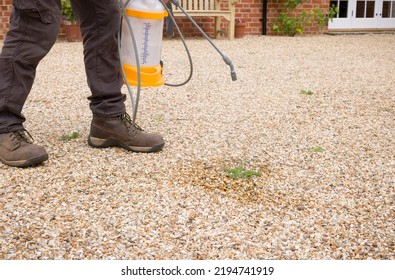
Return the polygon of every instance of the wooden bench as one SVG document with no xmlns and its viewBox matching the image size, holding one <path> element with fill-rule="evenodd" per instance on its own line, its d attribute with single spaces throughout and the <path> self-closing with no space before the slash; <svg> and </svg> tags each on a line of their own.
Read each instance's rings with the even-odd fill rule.
<svg viewBox="0 0 395 280">
<path fill-rule="evenodd" d="M 192 17 L 215 17 L 215 37 L 218 38 L 221 32 L 220 28 L 221 24 L 221 17 L 225 18 L 229 22 L 228 27 L 228 37 L 231 41 L 234 37 L 235 21 L 235 5 L 239 0 L 179 0 L 181 7 Z M 173 11 L 174 17 L 185 16 L 183 12 L 176 7 L 175 7 Z M 228 1 L 228 5 L 222 5 L 220 4 L 225 1 Z"/>
</svg>

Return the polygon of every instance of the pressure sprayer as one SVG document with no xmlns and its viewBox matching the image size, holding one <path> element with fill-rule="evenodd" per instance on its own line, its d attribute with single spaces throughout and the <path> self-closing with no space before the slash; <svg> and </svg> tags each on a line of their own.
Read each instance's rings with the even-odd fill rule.
<svg viewBox="0 0 395 280">
<path fill-rule="evenodd" d="M 185 39 L 174 19 L 171 9 L 161 0 L 119 0 L 122 13 L 122 22 L 120 30 L 118 34 L 118 48 L 121 66 L 121 72 L 131 100 L 133 113 L 131 121 L 135 122 L 140 95 L 141 87 L 155 87 L 164 85 L 171 86 L 181 86 L 186 84 L 191 78 L 193 74 L 193 65 L 191 56 L 185 41 Z M 185 48 L 188 56 L 190 67 L 190 73 L 188 78 L 183 83 L 177 84 L 164 83 L 163 72 L 163 64 L 161 60 L 161 52 L 164 22 L 164 17 L 169 17 L 176 28 Z M 207 35 L 180 5 L 178 0 L 170 0 L 171 3 L 179 8 L 199 31 L 217 51 L 222 57 L 224 61 L 230 68 L 232 81 L 236 80 L 236 74 L 231 60 L 221 52 Z M 137 86 L 136 98 L 134 100 L 131 86 Z"/>
</svg>

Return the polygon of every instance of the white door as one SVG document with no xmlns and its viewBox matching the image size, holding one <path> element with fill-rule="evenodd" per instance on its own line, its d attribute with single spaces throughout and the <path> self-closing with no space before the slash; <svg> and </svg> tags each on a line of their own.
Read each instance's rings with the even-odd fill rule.
<svg viewBox="0 0 395 280">
<path fill-rule="evenodd" d="M 338 14 L 337 14 L 333 20 L 328 22 L 328 29 L 351 29 L 352 19 L 351 14 L 352 16 L 350 1 L 355 1 L 353 0 L 331 0 L 330 2 L 330 6 L 337 6 L 339 10 Z"/>
<path fill-rule="evenodd" d="M 382 3 L 381 8 L 379 14 L 378 27 L 381 28 L 395 28 L 395 1 L 381 1 Z"/>
<path fill-rule="evenodd" d="M 395 28 L 395 1 L 393 0 L 330 0 L 330 6 L 335 5 L 339 8 L 339 12 L 332 21 L 329 21 L 328 25 L 328 29 L 370 29 L 391 28 Z"/>
<path fill-rule="evenodd" d="M 354 7 L 352 10 L 352 24 L 351 28 L 356 29 L 360 29 L 377 28 L 378 22 L 378 7 L 377 2 L 381 1 L 365 0 L 354 0 L 349 3 Z M 354 2 L 354 4 L 351 3 Z"/>
</svg>

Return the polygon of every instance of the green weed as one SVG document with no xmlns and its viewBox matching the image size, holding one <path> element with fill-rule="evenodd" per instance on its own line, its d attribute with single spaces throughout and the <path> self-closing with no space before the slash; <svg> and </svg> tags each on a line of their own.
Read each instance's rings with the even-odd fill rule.
<svg viewBox="0 0 395 280">
<path fill-rule="evenodd" d="M 245 168 L 239 166 L 232 169 L 224 169 L 224 170 L 230 178 L 234 179 L 239 178 L 248 179 L 253 176 L 261 176 L 261 173 L 257 171 L 246 170 Z"/>
<path fill-rule="evenodd" d="M 158 114 L 153 116 L 153 120 L 157 122 L 163 122 L 164 120 L 164 115 L 162 114 Z"/>
<path fill-rule="evenodd" d="M 80 135 L 79 132 L 72 132 L 72 134 L 70 135 L 62 135 L 61 138 L 62 141 L 68 141 L 70 140 L 79 138 Z"/>
<path fill-rule="evenodd" d="M 301 90 L 300 94 L 307 95 L 312 95 L 315 93 L 313 91 L 309 90 Z"/>
<path fill-rule="evenodd" d="M 310 151 L 315 152 L 323 152 L 324 151 L 322 147 L 318 146 L 317 147 L 311 148 Z"/>
</svg>

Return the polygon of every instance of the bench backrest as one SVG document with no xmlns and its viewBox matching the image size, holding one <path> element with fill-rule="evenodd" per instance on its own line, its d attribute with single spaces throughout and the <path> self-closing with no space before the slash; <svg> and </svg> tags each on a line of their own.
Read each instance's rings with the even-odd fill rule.
<svg viewBox="0 0 395 280">
<path fill-rule="evenodd" d="M 219 9 L 220 8 L 215 6 L 217 6 L 216 3 L 219 0 L 180 0 L 180 6 L 184 8 L 185 10 L 194 11 L 196 10 L 207 11 Z"/>
</svg>

